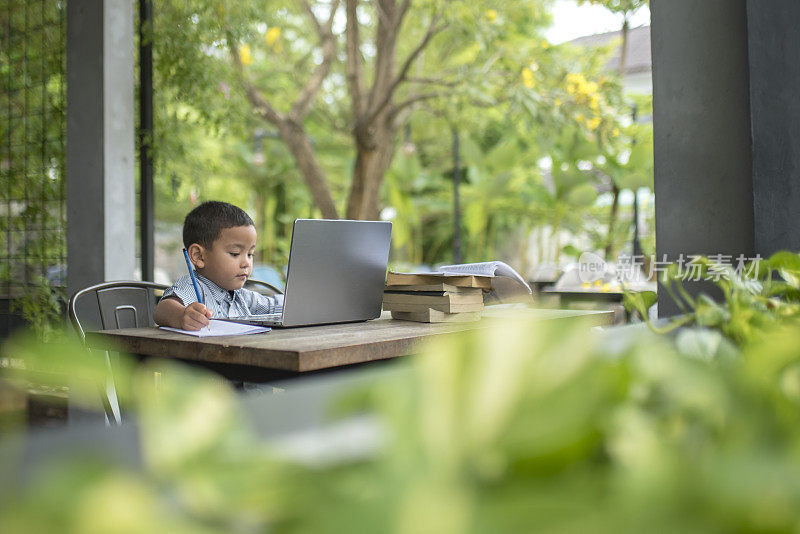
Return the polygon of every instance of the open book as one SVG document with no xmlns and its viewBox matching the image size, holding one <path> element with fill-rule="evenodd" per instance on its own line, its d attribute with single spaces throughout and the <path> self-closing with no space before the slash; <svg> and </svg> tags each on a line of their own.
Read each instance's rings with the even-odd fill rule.
<svg viewBox="0 0 800 534">
<path fill-rule="evenodd" d="M 438 271 L 447 275 L 469 275 L 493 277 L 507 277 L 518 282 L 523 285 L 530 295 L 532 291 L 528 283 L 524 280 L 520 274 L 507 264 L 501 261 L 484 262 L 463 264 L 442 266 L 438 268 Z"/>
<path fill-rule="evenodd" d="M 159 328 L 188 335 L 199 337 L 228 336 L 233 335 L 243 335 L 267 332 L 271 330 L 270 328 L 237 323 L 224 320 L 214 319 L 210 319 L 208 326 L 196 331 L 191 331 L 162 326 Z"/>
</svg>

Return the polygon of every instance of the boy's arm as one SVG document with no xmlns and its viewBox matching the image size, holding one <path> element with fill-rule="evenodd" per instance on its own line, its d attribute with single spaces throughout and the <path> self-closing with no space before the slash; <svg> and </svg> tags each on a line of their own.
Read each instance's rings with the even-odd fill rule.
<svg viewBox="0 0 800 534">
<path fill-rule="evenodd" d="M 154 320 L 158 325 L 165 326 L 187 330 L 199 330 L 209 324 L 209 319 L 212 315 L 212 312 L 199 302 L 194 302 L 185 307 L 177 297 L 168 297 L 160 300 L 156 306 L 154 312 Z"/>
</svg>

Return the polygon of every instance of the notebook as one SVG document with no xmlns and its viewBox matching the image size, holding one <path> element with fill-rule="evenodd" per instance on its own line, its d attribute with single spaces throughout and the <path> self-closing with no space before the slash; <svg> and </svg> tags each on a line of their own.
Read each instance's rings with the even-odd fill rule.
<svg viewBox="0 0 800 534">
<path fill-rule="evenodd" d="M 364 321 L 380 316 L 390 244 L 392 223 L 381 221 L 328 220 L 321 219 L 298 219 L 294 222 L 282 313 L 232 318 L 228 321 L 267 326 L 284 327 Z"/>
<path fill-rule="evenodd" d="M 161 326 L 161 329 L 199 337 L 207 337 L 233 335 L 240 335 L 261 333 L 270 331 L 270 328 L 246 324 L 238 324 L 233 322 L 217 319 L 211 319 L 208 326 L 196 331 L 184 330 L 176 328 Z"/>
</svg>

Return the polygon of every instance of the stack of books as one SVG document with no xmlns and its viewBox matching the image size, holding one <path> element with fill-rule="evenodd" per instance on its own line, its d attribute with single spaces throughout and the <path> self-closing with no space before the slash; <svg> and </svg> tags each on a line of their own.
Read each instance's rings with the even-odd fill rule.
<svg viewBox="0 0 800 534">
<path fill-rule="evenodd" d="M 479 320 L 484 306 L 483 293 L 491 288 L 491 277 L 471 275 L 446 275 L 442 273 L 398 273 L 389 271 L 383 298 L 383 309 L 391 311 L 392 317 L 396 319 L 420 322 L 469 322 Z"/>
</svg>

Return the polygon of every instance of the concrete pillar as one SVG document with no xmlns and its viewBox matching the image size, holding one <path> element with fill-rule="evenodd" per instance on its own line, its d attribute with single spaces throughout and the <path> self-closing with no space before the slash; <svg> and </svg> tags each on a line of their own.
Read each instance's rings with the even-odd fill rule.
<svg viewBox="0 0 800 534">
<path fill-rule="evenodd" d="M 134 89 L 133 3 L 129 0 L 68 0 L 67 5 L 67 151 L 66 157 L 67 191 L 67 231 L 68 291 L 70 295 L 78 289 L 103 281 L 133 278 L 135 263 Z"/>
<path fill-rule="evenodd" d="M 746 0 L 651 0 L 653 70 L 656 243 L 658 260 L 666 253 L 668 260 L 677 261 L 681 254 L 721 254 L 751 257 L 755 251 L 751 153 Z M 659 316 L 673 315 L 678 309 L 665 292 L 659 290 Z M 697 292 L 700 288 L 687 283 L 688 290 Z"/>
<path fill-rule="evenodd" d="M 800 99 L 797 94 L 800 83 L 800 34 L 797 30 L 800 20 L 800 3 L 796 0 L 747 0 L 750 71 L 750 93 L 753 146 L 753 178 L 755 217 L 755 248 L 764 258 L 781 249 L 800 251 L 800 161 Z"/>
</svg>

